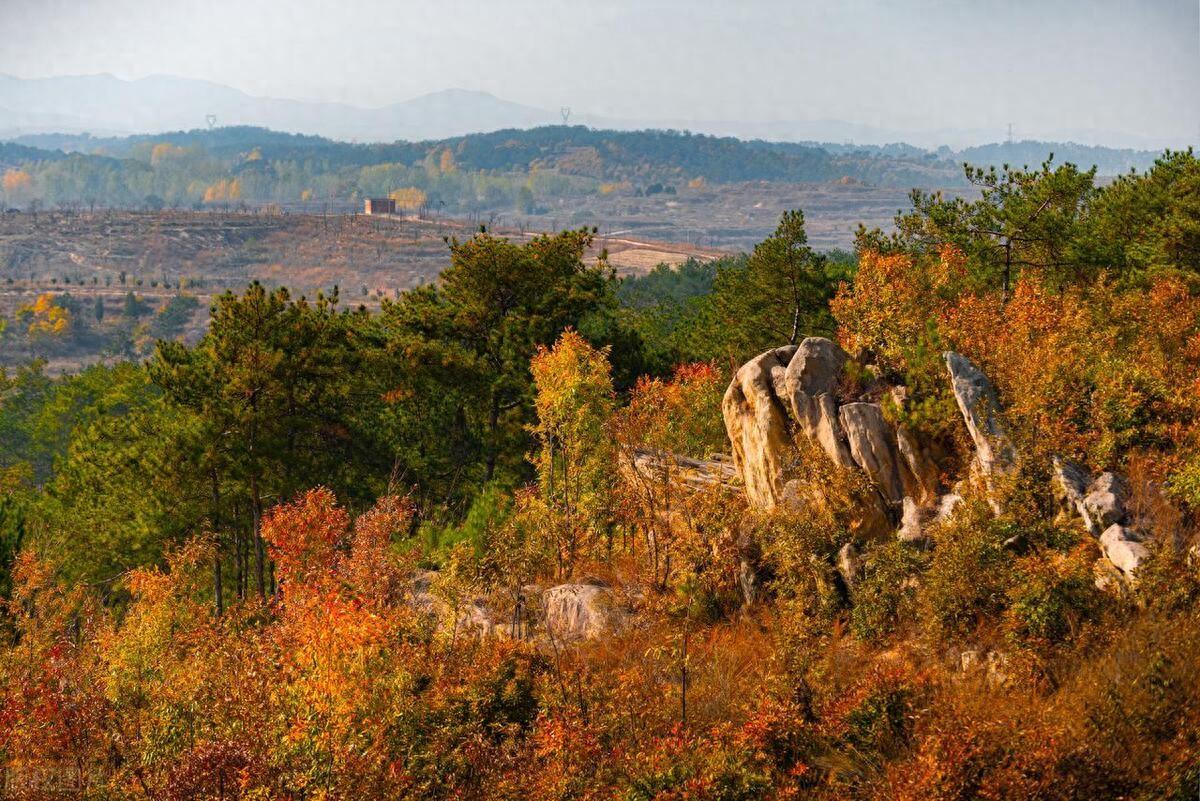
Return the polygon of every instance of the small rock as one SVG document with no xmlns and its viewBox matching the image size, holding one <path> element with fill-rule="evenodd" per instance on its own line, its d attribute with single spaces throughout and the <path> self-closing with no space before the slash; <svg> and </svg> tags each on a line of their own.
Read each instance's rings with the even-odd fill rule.
<svg viewBox="0 0 1200 801">
<path fill-rule="evenodd" d="M 964 500 L 960 494 L 956 493 L 951 493 L 941 496 L 933 522 L 940 524 L 945 522 L 951 518 L 959 506 Z"/>
<path fill-rule="evenodd" d="M 897 533 L 898 538 L 901 542 L 911 544 L 923 543 L 927 538 L 925 530 L 926 519 L 930 516 L 928 510 L 924 510 L 910 497 L 906 496 L 902 502 L 902 514 L 901 525 Z"/>
<path fill-rule="evenodd" d="M 1122 573 L 1106 558 L 1102 557 L 1095 560 L 1093 564 L 1094 585 L 1098 590 L 1105 591 L 1117 588 L 1121 585 Z"/>
<path fill-rule="evenodd" d="M 1089 478 L 1087 471 L 1075 462 L 1055 455 L 1053 462 L 1052 492 L 1060 510 L 1060 516 L 1067 518 L 1081 517 L 1086 528 L 1094 534 L 1098 534 L 1100 529 L 1095 529 L 1083 502 L 1088 490 Z"/>
<path fill-rule="evenodd" d="M 921 504 L 931 503 L 936 496 L 940 481 L 940 472 L 936 462 L 907 429 L 899 426 L 896 431 L 897 448 L 906 469 L 902 470 L 902 480 L 907 494 L 911 495 Z"/>
<path fill-rule="evenodd" d="M 857 550 L 852 543 L 846 542 L 839 550 L 837 554 L 837 569 L 848 589 L 853 590 L 861 571 Z"/>
</svg>

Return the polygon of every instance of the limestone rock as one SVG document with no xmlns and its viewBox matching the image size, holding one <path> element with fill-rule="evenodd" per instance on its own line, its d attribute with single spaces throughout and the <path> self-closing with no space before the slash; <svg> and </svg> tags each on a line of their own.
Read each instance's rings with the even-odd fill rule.
<svg viewBox="0 0 1200 801">
<path fill-rule="evenodd" d="M 955 352 L 948 352 L 944 354 L 952 382 L 952 390 L 976 449 L 977 462 L 984 476 L 1007 473 L 1014 466 L 1015 453 L 998 416 L 999 406 L 993 386 L 984 374 L 968 359 Z"/>
<path fill-rule="evenodd" d="M 775 507 L 782 491 L 785 462 L 791 449 L 786 411 L 779 401 L 780 394 L 775 389 L 785 389 L 784 377 L 792 355 L 798 350 L 794 345 L 767 351 L 748 362 L 737 371 L 723 399 L 722 410 L 727 432 L 731 443 L 734 464 L 743 481 L 748 501 L 758 509 L 769 510 Z"/>
<path fill-rule="evenodd" d="M 622 617 L 616 606 L 612 591 L 608 588 L 592 584 L 571 583 L 548 588 L 542 595 L 542 602 L 545 626 L 548 633 L 559 640 L 569 642 L 596 638 L 610 630 Z"/>
<path fill-rule="evenodd" d="M 861 540 L 890 536 L 895 530 L 895 513 L 906 494 L 922 505 L 935 501 L 941 477 L 935 456 L 909 432 L 896 429 L 884 419 L 880 403 L 863 401 L 839 405 L 837 394 L 849 356 L 835 343 L 827 338 L 808 337 L 799 345 L 768 350 L 740 367 L 725 394 L 721 409 L 731 445 L 733 464 L 752 510 L 771 511 L 781 506 L 799 514 L 824 509 L 826 488 L 799 478 L 806 472 L 798 469 L 804 450 L 796 448 L 796 438 L 802 436 L 820 447 L 835 465 L 847 470 L 863 470 L 878 490 L 863 499 L 861 513 L 849 523 L 853 536 Z M 866 397 L 875 398 L 888 389 L 880 380 Z M 903 404 L 903 387 L 893 390 Z M 716 477 L 719 471 L 706 470 Z"/>
<path fill-rule="evenodd" d="M 940 497 L 939 501 L 934 519 L 934 523 L 942 523 L 950 519 L 960 504 L 965 500 L 960 494 L 954 493 L 950 493 Z"/>
<path fill-rule="evenodd" d="M 905 494 L 900 474 L 899 454 L 892 431 L 885 420 L 880 405 L 876 403 L 857 402 L 844 405 L 839 409 L 839 420 L 847 438 L 853 459 L 871 478 L 887 500 L 894 503 L 900 503 Z"/>
<path fill-rule="evenodd" d="M 809 397 L 835 393 L 846 363 L 849 358 L 842 348 L 831 340 L 824 337 L 809 337 L 804 339 L 796 349 L 789 363 L 785 374 L 786 388 L 789 393 L 800 392 Z"/>
<path fill-rule="evenodd" d="M 1133 530 L 1118 524 L 1112 524 L 1100 535 L 1100 545 L 1105 557 L 1114 566 L 1119 569 L 1126 579 L 1134 579 L 1137 570 L 1143 561 L 1149 557 L 1149 550 L 1141 543 L 1141 538 Z"/>
<path fill-rule="evenodd" d="M 1114 472 L 1103 472 L 1089 484 L 1087 495 L 1081 501 L 1081 512 L 1085 521 L 1093 532 L 1104 531 L 1115 524 L 1125 522 L 1127 516 L 1126 502 L 1129 492 L 1126 482 Z"/>
</svg>

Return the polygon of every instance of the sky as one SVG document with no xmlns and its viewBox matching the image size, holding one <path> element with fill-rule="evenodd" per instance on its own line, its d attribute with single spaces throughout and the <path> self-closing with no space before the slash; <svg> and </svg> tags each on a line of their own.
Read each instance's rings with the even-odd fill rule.
<svg viewBox="0 0 1200 801">
<path fill-rule="evenodd" d="M 1200 142 L 1200 0 L 587 0 L 0 0 L 0 72 L 23 77 L 109 73 L 125 79 L 160 74 L 212 80 L 256 95 L 380 106 L 449 87 L 487 91 L 509 100 L 553 110 L 563 106 L 608 117 L 679 120 L 836 120 L 901 130 L 980 129 L 1031 138 L 1078 131 L 1109 131 L 1166 143 Z"/>
</svg>

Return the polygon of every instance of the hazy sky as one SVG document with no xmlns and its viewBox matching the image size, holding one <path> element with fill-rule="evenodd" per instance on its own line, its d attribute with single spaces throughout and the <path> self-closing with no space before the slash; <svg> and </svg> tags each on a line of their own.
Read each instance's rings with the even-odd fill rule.
<svg viewBox="0 0 1200 801">
<path fill-rule="evenodd" d="M 260 95 L 381 105 L 451 86 L 485 90 L 507 99 L 553 109 L 563 105 L 608 116 L 662 119 L 835 119 L 900 129 L 987 128 L 1000 132 L 1011 121 L 1020 137 L 1091 128 L 1177 141 L 1200 140 L 1200 0 L 711 0 L 123 0 L 0 0 L 0 71 L 24 77 L 107 72 L 128 79 L 157 73 L 209 79 Z"/>
</svg>

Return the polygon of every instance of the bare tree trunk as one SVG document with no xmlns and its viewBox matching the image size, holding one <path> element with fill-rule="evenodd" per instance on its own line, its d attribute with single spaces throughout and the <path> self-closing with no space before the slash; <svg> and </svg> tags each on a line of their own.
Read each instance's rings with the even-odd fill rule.
<svg viewBox="0 0 1200 801">
<path fill-rule="evenodd" d="M 688 680 L 687 656 L 689 632 L 690 614 L 685 616 L 681 655 L 681 724 L 686 727 L 687 721 L 687 702 Z"/>
<path fill-rule="evenodd" d="M 253 476 L 251 480 L 253 527 L 255 557 L 256 584 L 260 599 L 266 597 L 265 549 L 261 531 L 262 508 L 257 476 Z"/>
<path fill-rule="evenodd" d="M 215 540 L 215 549 L 213 563 L 213 576 L 216 611 L 218 618 L 222 615 L 224 610 L 222 576 L 222 558 L 221 539 L 219 531 L 219 518 L 220 500 L 219 483 L 217 471 L 214 467 L 211 472 L 212 510 L 210 516 L 210 523 L 212 527 Z"/>
<path fill-rule="evenodd" d="M 494 475 L 497 458 L 497 446 L 496 439 L 498 428 L 500 409 L 500 399 L 498 393 L 493 390 L 490 403 L 488 423 L 488 431 L 487 456 L 485 476 L 485 480 L 490 482 Z"/>
</svg>

